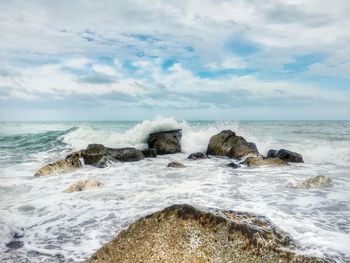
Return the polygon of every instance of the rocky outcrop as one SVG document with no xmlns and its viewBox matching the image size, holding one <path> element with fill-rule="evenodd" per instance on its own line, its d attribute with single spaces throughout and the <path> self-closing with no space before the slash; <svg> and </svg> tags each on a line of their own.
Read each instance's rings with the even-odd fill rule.
<svg viewBox="0 0 350 263">
<path fill-rule="evenodd" d="M 302 189 L 320 188 L 323 187 L 328 186 L 332 181 L 331 177 L 322 175 L 318 175 L 320 176 L 313 177 L 305 180 L 298 183 L 296 187 Z"/>
<path fill-rule="evenodd" d="M 123 162 L 127 162 L 138 161 L 144 159 L 144 155 L 141 150 L 133 148 L 111 148 L 105 147 L 101 144 L 90 144 L 87 148 L 82 155 L 85 164 L 92 165 L 102 168 L 107 166 L 109 162 L 114 162 L 118 161 Z"/>
<path fill-rule="evenodd" d="M 323 259 L 298 254 L 296 248 L 300 249 L 290 236 L 281 230 L 265 217 L 249 213 L 223 210 L 195 208 L 189 205 L 175 205 L 140 219 L 130 225 L 128 229 L 122 231 L 111 241 L 98 250 L 87 262 L 101 263 L 122 262 L 126 263 L 137 262 L 151 263 L 158 262 L 170 263 L 185 262 L 216 262 L 220 263 L 229 262 L 233 263 L 250 262 L 262 263 L 269 262 L 302 262 L 306 263 L 327 262 Z"/>
<path fill-rule="evenodd" d="M 35 176 L 45 176 L 59 174 L 72 171 L 82 166 L 81 162 L 79 158 L 80 155 L 78 154 L 73 153 L 73 154 L 68 155 L 65 159 L 50 163 L 40 168 L 35 174 Z"/>
<path fill-rule="evenodd" d="M 174 161 L 170 162 L 167 166 L 167 167 L 180 168 L 184 168 L 185 166 L 185 165 L 181 163 L 176 161 Z"/>
<path fill-rule="evenodd" d="M 278 150 L 280 151 L 274 150 L 269 150 L 267 154 L 267 157 L 270 158 L 279 158 L 282 160 L 289 162 L 297 162 L 302 163 L 304 162 L 303 159 L 302 155 L 298 153 L 283 149 Z"/>
<path fill-rule="evenodd" d="M 233 131 L 229 130 L 224 130 L 218 134 L 211 137 L 208 146 L 207 150 L 207 154 L 211 155 L 222 156 L 226 156 L 232 158 L 239 159 L 250 153 L 259 154 L 256 146 L 254 143 L 248 142 L 242 137 L 236 135 Z"/>
<path fill-rule="evenodd" d="M 70 187 L 63 192 L 67 193 L 71 193 L 74 192 L 83 191 L 87 189 L 99 187 L 103 186 L 104 185 L 100 182 L 94 179 L 90 179 L 83 181 L 79 181 L 75 183 L 70 186 L 68 186 Z"/>
<path fill-rule="evenodd" d="M 261 166 L 282 166 L 287 165 L 287 162 L 278 158 L 263 158 L 263 156 L 259 155 L 255 155 L 257 156 L 249 156 L 241 163 L 250 167 Z"/>
<path fill-rule="evenodd" d="M 196 153 L 191 153 L 187 158 L 187 159 L 192 160 L 204 159 L 208 158 L 207 155 L 203 154 L 205 153 L 199 152 L 194 152 Z"/>
<path fill-rule="evenodd" d="M 149 135 L 147 143 L 149 148 L 155 148 L 157 152 L 158 155 L 171 154 L 181 152 L 181 145 L 180 141 L 182 136 L 182 132 L 180 128 L 177 130 L 166 131 L 160 132 L 152 133 Z"/>
</svg>

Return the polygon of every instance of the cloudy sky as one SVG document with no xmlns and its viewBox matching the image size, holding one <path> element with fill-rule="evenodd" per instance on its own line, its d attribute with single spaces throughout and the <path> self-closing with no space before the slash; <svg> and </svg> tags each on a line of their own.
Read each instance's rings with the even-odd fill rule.
<svg viewBox="0 0 350 263">
<path fill-rule="evenodd" d="M 251 120 L 272 119 L 350 119 L 350 1 L 346 0 L 195 0 L 109 0 L 12 1 L 1 0 L 0 8 L 0 120 L 140 120 L 163 116 L 172 116 L 179 119 L 198 120 L 215 119 Z"/>
</svg>

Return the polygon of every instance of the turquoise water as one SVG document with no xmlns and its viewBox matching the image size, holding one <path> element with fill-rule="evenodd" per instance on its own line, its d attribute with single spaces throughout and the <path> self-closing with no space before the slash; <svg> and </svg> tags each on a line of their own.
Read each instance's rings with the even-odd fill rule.
<svg viewBox="0 0 350 263">
<path fill-rule="evenodd" d="M 340 121 L 329 121 L 211 122 L 186 122 L 168 119 L 139 122 L 0 122 L 0 252 L 0 261 L 5 262 L 81 262 L 128 224 L 141 216 L 174 203 L 184 203 L 253 212 L 266 215 L 305 247 L 303 253 L 329 257 L 339 262 L 350 261 L 350 156 L 350 122 Z M 135 163 L 116 163 L 105 169 L 86 167 L 67 174 L 41 178 L 34 178 L 35 171 L 44 164 L 63 157 L 71 151 L 84 148 L 90 143 L 100 143 L 113 147 L 144 147 L 149 132 L 183 128 L 182 148 L 184 153 L 164 156 Z M 224 165 L 230 160 L 220 158 L 191 162 L 186 160 L 188 153 L 205 150 L 210 137 L 224 129 L 231 129 L 256 144 L 263 155 L 270 149 L 286 148 L 301 153 L 305 159 L 305 164 L 294 164 L 280 168 L 271 167 L 230 169 Z M 79 193 L 67 194 L 62 191 L 77 180 L 95 178 L 106 184 L 102 188 Z M 332 176 L 332 184 L 326 188 L 303 190 L 292 187 L 300 181 L 318 175 Z M 174 171 L 165 167 L 170 160 L 177 160 L 186 164 L 188 168 Z M 8 251 L 7 245 L 13 238 L 18 235 L 22 246 L 17 249 Z"/>
</svg>

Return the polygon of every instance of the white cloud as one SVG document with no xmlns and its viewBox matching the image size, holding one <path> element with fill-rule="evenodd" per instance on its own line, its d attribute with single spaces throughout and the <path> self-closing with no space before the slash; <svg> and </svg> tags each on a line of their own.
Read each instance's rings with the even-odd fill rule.
<svg viewBox="0 0 350 263">
<path fill-rule="evenodd" d="M 19 75 L 14 78 L 10 76 L 0 76 L 0 90 L 8 92 L 12 97 L 23 99 L 39 99 L 41 95 L 54 96 L 57 98 L 61 98 L 73 95 L 102 95 L 117 92 L 133 96 L 146 93 L 139 80 L 127 78 L 122 80 L 109 83 L 89 83 L 81 82 L 78 76 L 63 70 L 59 64 L 50 64 L 45 65 L 22 69 Z"/>
</svg>

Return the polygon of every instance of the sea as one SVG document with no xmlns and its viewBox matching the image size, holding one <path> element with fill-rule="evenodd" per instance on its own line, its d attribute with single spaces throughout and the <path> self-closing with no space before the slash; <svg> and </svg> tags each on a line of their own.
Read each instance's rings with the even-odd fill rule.
<svg viewBox="0 0 350 263">
<path fill-rule="evenodd" d="M 104 244 L 115 237 L 117 233 L 139 218 L 173 204 L 187 203 L 191 205 L 250 212 L 266 216 L 280 228 L 291 235 L 300 246 L 300 253 L 329 258 L 337 262 L 350 262 L 350 121 L 180 121 L 169 117 L 143 121 L 75 122 L 0 122 L 0 262 L 83 262 Z M 152 132 L 169 130 L 182 128 L 182 153 L 149 158 L 136 162 L 114 163 L 103 169 L 89 166 L 64 174 L 40 177 L 34 177 L 35 172 L 43 165 L 65 157 L 70 152 L 86 148 L 89 143 L 100 143 L 110 147 L 130 147 L 145 148 L 148 135 Z M 236 169 L 227 166 L 232 160 L 221 157 L 192 161 L 186 159 L 191 152 L 205 152 L 210 138 L 224 129 L 230 129 L 239 135 L 256 144 L 260 153 L 266 154 L 269 149 L 287 149 L 302 154 L 305 163 L 292 163 L 283 167 L 243 167 Z M 332 182 L 325 187 L 312 189 L 299 189 L 294 187 L 301 181 L 318 175 L 331 176 Z M 62 192 L 77 180 L 96 179 L 104 183 L 103 187 L 72 193 Z M 179 169 L 166 167 L 170 161 L 181 161 L 187 168 Z"/>
</svg>

